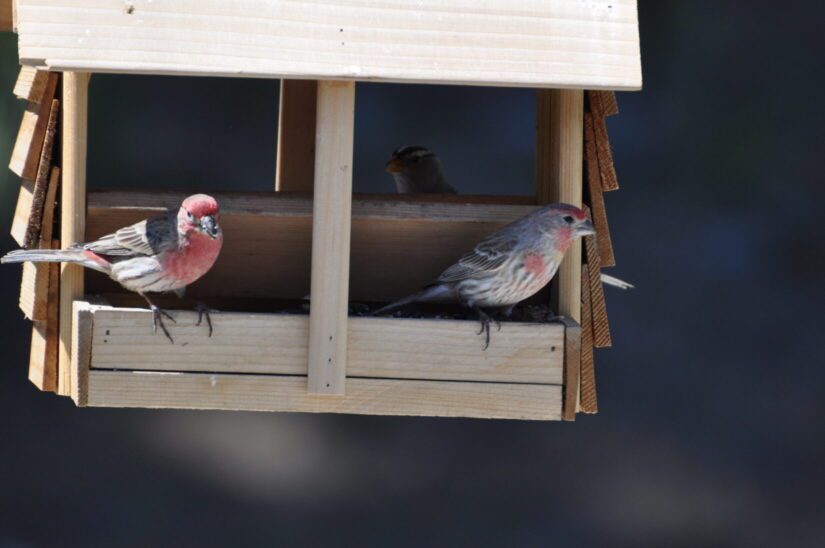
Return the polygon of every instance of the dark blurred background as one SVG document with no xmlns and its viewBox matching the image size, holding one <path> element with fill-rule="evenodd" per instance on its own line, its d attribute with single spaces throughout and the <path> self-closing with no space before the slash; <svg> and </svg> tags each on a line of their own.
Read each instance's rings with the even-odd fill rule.
<svg viewBox="0 0 825 548">
<path fill-rule="evenodd" d="M 38 392 L 26 379 L 30 325 L 17 309 L 19 267 L 0 267 L 3 361 L 0 365 L 0 546 L 298 545 L 405 546 L 821 546 L 825 545 L 825 320 L 825 277 L 822 74 L 824 9 L 813 2 L 689 2 L 640 0 L 644 92 L 619 94 L 620 116 L 608 120 L 622 190 L 606 196 L 618 265 L 612 272 L 637 284 L 633 292 L 607 291 L 614 347 L 596 352 L 600 414 L 565 423 L 251 413 L 76 409 L 68 399 Z M 277 82 L 264 81 L 101 76 L 91 79 L 89 186 L 269 189 L 274 177 Z M 532 193 L 534 96 L 532 91 L 364 84 L 358 87 L 355 184 L 359 191 L 393 191 L 392 180 L 381 170 L 391 150 L 401 144 L 424 143 L 441 154 L 450 180 L 463 192 Z M 18 67 L 14 35 L 0 33 L 0 164 L 6 165 L 24 105 L 10 94 Z M 19 181 L 0 168 L 0 244 L 4 251 L 15 247 L 8 234 Z"/>
</svg>

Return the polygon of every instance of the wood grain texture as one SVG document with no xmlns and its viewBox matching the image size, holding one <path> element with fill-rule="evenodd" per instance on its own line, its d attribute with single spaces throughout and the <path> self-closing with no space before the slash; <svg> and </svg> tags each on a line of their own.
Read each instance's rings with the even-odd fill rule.
<svg viewBox="0 0 825 548">
<path fill-rule="evenodd" d="M 607 218 L 600 169 L 598 163 L 596 138 L 593 129 L 593 118 L 589 113 L 585 113 L 585 139 L 586 175 L 588 188 L 589 204 L 593 222 L 595 226 L 601 265 L 603 267 L 615 266 L 616 263 Z"/>
<path fill-rule="evenodd" d="M 88 113 L 88 88 L 90 73 L 67 72 L 63 76 L 62 133 L 62 145 L 61 222 L 61 248 L 67 248 L 84 240 L 86 215 L 86 165 Z M 74 332 L 72 311 L 74 301 L 84 295 L 84 274 L 82 266 L 62 264 L 60 280 L 60 332 L 58 393 L 62 395 L 70 395 L 71 386 L 70 367 L 72 354 L 71 345 Z"/>
<path fill-rule="evenodd" d="M 477 334 L 477 322 L 469 321 L 353 317 L 348 319 L 349 342 L 347 358 L 348 376 L 462 381 L 561 384 L 564 346 L 564 330 L 561 324 L 534 324 L 505 322 L 501 330 L 493 333 L 490 348 L 482 352 L 483 340 Z M 307 374 L 309 318 L 304 315 L 224 313 L 213 314 L 214 331 L 211 338 L 204 327 L 196 325 L 197 313 L 172 311 L 177 323 L 170 327 L 176 340 L 174 346 L 151 330 L 151 314 L 148 310 L 105 307 L 92 307 L 95 326 L 91 367 L 97 369 L 118 369 L 261 374 Z"/>
<path fill-rule="evenodd" d="M 28 318 L 37 321 L 46 320 L 49 309 L 53 285 L 50 281 L 52 266 L 45 263 L 35 263 L 25 262 L 22 268 L 22 277 L 19 301 L 19 307 Z M 53 235 L 55 201 L 59 178 L 59 168 L 54 167 L 52 171 L 44 200 L 39 239 L 35 247 L 42 249 L 48 249 L 55 244 L 52 239 Z"/>
<path fill-rule="evenodd" d="M 394 195 L 353 200 L 349 290 L 351 301 L 387 302 L 417 290 L 436 277 L 483 238 L 506 224 L 534 210 L 535 205 L 506 205 L 475 203 L 394 200 Z M 310 293 L 310 265 L 312 222 L 312 201 L 308 196 L 270 193 L 215 193 L 221 207 L 221 219 L 225 235 L 225 244 L 220 257 L 211 271 L 187 290 L 187 294 L 197 298 L 220 297 L 288 298 L 301 299 Z M 109 233 L 121 227 L 158 213 L 167 207 L 178 207 L 186 193 L 91 191 L 89 195 L 87 240 Z M 90 293 L 108 293 L 120 291 L 107 277 L 90 272 L 87 278 Z"/>
<path fill-rule="evenodd" d="M 33 180 L 36 176 L 50 112 L 58 81 L 58 73 L 50 73 L 45 90 L 40 103 L 29 102 L 23 116 L 9 163 L 9 169 L 17 175 L 26 180 Z"/>
<path fill-rule="evenodd" d="M 599 348 L 610 347 L 612 344 L 603 285 L 600 273 L 600 259 L 597 240 L 592 236 L 587 236 L 584 243 L 588 271 L 591 305 L 591 319 L 593 327 L 593 346 Z"/>
<path fill-rule="evenodd" d="M 31 215 L 34 191 L 34 183 L 29 181 L 23 180 L 21 184 L 13 218 L 10 233 L 14 240 L 23 248 L 26 241 L 26 233 Z"/>
<path fill-rule="evenodd" d="M 14 95 L 19 98 L 35 103 L 40 103 L 46 90 L 50 74 L 48 71 L 38 70 L 29 66 L 21 66 L 13 91 Z"/>
<path fill-rule="evenodd" d="M 592 117 L 598 163 L 602 189 L 606 192 L 618 190 L 619 186 L 608 135 L 605 118 L 609 111 L 614 114 L 619 112 L 616 104 L 614 113 L 611 104 L 605 104 L 605 97 L 599 92 L 590 91 L 588 98 L 588 109 Z M 615 105 L 615 96 L 613 100 Z"/>
<path fill-rule="evenodd" d="M 33 321 L 32 336 L 28 377 L 30 381 L 42 391 L 56 392 L 57 388 L 58 360 L 58 336 L 59 264 L 54 263 L 46 265 L 41 265 L 48 268 L 48 278 L 47 311 L 45 319 L 41 321 Z M 56 240 L 50 244 L 57 247 L 60 243 Z"/>
<path fill-rule="evenodd" d="M 539 203 L 564 202 L 581 208 L 582 202 L 583 118 L 583 92 L 579 90 L 539 90 L 537 94 L 537 147 L 536 154 L 537 196 Z M 581 240 L 576 240 L 571 246 L 560 266 L 552 287 L 559 314 L 572 318 L 576 321 L 580 321 Z"/>
<path fill-rule="evenodd" d="M 611 90 L 588 90 L 588 100 L 591 107 L 591 111 L 602 117 L 613 116 L 619 114 L 619 110 L 615 91 Z"/>
<path fill-rule="evenodd" d="M 306 394 L 306 376 L 281 376 L 140 372 L 93 371 L 89 375 L 88 406 L 202 409 L 362 414 L 377 415 L 402 415 L 547 420 L 559 420 L 561 407 L 561 387 L 557 385 L 518 385 L 499 383 L 478 383 L 352 378 L 348 380 L 347 395 L 335 398 Z"/>
<path fill-rule="evenodd" d="M 0 0 L 0 32 L 12 32 L 14 27 L 13 22 L 13 4 L 14 0 Z"/>
<path fill-rule="evenodd" d="M 343 395 L 345 391 L 347 359 L 347 320 L 349 297 L 352 173 L 354 130 L 355 84 L 350 82 L 320 81 L 318 85 L 314 195 L 313 200 L 310 324 L 308 366 L 308 391 L 312 394 Z"/>
<path fill-rule="evenodd" d="M 598 409 L 596 394 L 595 373 L 593 349 L 593 331 L 591 301 L 588 269 L 588 265 L 584 264 L 582 268 L 582 325 L 580 374 L 579 411 L 590 414 L 597 413 Z"/>
<path fill-rule="evenodd" d="M 562 321 L 565 325 L 564 366 L 564 398 L 562 416 L 565 421 L 574 421 L 577 412 L 579 396 L 582 330 L 579 324 L 568 318 L 563 318 Z"/>
<path fill-rule="evenodd" d="M 642 86 L 636 0 L 597 0 L 589 1 L 493 0 L 481 3 L 470 0 L 330 0 L 322 6 L 312 0 L 227 2 L 220 0 L 168 0 L 161 2 L 135 0 L 128 14 L 123 3 L 104 0 L 18 0 L 20 58 L 27 64 L 63 70 L 299 78 L 323 80 L 340 79 L 543 87 L 638 89 Z"/>
<path fill-rule="evenodd" d="M 82 407 L 87 405 L 88 397 L 88 386 L 92 349 L 91 341 L 93 336 L 94 322 L 92 309 L 93 305 L 83 301 L 75 301 L 73 307 L 73 330 L 71 370 L 70 374 L 71 382 L 70 394 L 76 405 Z"/>
<path fill-rule="evenodd" d="M 25 239 L 23 247 L 30 248 L 37 245 L 40 239 L 44 215 L 44 206 L 51 183 L 52 169 L 52 157 L 59 113 L 59 100 L 54 99 L 51 103 L 48 121 L 36 174 L 32 198 L 31 211 L 26 229 Z M 51 235 L 47 235 L 46 241 L 51 242 Z"/>
<path fill-rule="evenodd" d="M 316 126 L 317 80 L 281 80 L 280 89 L 275 190 L 280 191 L 297 191 L 312 192 L 314 183 Z"/>
</svg>

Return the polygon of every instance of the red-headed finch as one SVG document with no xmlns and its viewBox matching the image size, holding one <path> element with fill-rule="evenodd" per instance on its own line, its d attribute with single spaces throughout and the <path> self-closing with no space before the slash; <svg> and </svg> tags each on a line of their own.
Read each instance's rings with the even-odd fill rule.
<svg viewBox="0 0 825 548">
<path fill-rule="evenodd" d="M 155 333 L 159 324 L 168 339 L 174 342 L 163 322 L 161 314 L 174 321 L 170 315 L 153 304 L 146 293 L 174 292 L 181 297 L 186 287 L 206 274 L 214 264 L 221 250 L 223 235 L 219 223 L 219 207 L 217 201 L 209 195 L 197 194 L 185 199 L 178 210 L 170 210 L 165 214 L 147 219 L 89 243 L 75 245 L 65 250 L 32 249 L 12 251 L 0 259 L 1 263 L 40 262 L 62 262 L 78 264 L 106 274 L 124 287 L 141 295 L 148 303 L 153 313 L 153 324 Z M 199 325 L 205 312 L 211 337 L 212 327 L 207 308 L 199 306 Z"/>
<path fill-rule="evenodd" d="M 412 303 L 458 303 L 477 312 L 482 322 L 482 332 L 486 331 L 485 349 L 489 345 L 490 329 L 490 318 L 484 309 L 500 309 L 508 316 L 515 305 L 540 291 L 554 276 L 566 252 L 576 238 L 595 233 L 594 227 L 580 208 L 566 204 L 552 204 L 543 207 L 507 225 L 486 238 L 442 273 L 436 281 L 418 292 L 378 310 L 374 314 L 383 314 Z"/>
</svg>

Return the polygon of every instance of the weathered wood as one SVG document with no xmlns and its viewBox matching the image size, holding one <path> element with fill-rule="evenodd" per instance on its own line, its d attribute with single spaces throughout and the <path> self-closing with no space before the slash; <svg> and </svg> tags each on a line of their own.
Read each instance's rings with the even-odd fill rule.
<svg viewBox="0 0 825 548">
<path fill-rule="evenodd" d="M 579 411 L 590 414 L 598 412 L 596 393 L 595 374 L 593 350 L 593 327 L 588 267 L 585 263 L 582 267 L 582 325 L 580 376 Z"/>
<path fill-rule="evenodd" d="M 21 66 L 13 91 L 14 95 L 19 98 L 35 103 L 40 103 L 45 93 L 50 75 L 50 71 L 38 70 L 29 66 Z"/>
<path fill-rule="evenodd" d="M 562 416 L 565 421 L 574 421 L 578 406 L 580 383 L 580 371 L 582 330 L 579 324 L 568 318 L 561 318 L 565 326 L 564 339 L 564 396 Z"/>
<path fill-rule="evenodd" d="M 610 347 L 612 343 L 607 312 L 603 285 L 600 270 L 600 259 L 597 240 L 592 236 L 586 236 L 584 244 L 588 267 L 589 283 L 591 302 L 591 316 L 593 327 L 593 345 L 598 348 Z"/>
<path fill-rule="evenodd" d="M 84 240 L 86 215 L 86 169 L 88 86 L 90 73 L 66 72 L 63 77 L 62 136 L 61 226 L 61 247 L 66 248 Z M 83 296 L 83 268 L 76 265 L 62 264 L 60 280 L 60 339 L 58 391 L 61 395 L 70 395 L 71 387 L 71 343 L 74 332 L 73 319 L 73 302 Z"/>
<path fill-rule="evenodd" d="M 25 180 L 33 180 L 36 176 L 42 148 L 49 119 L 49 115 L 55 93 L 58 80 L 58 73 L 50 73 L 42 99 L 40 103 L 29 102 L 21 123 L 9 163 L 9 169 Z"/>
<path fill-rule="evenodd" d="M 583 92 L 579 90 L 539 90 L 537 97 L 537 196 L 539 203 L 563 202 L 580 207 L 582 203 L 583 121 Z M 581 241 L 577 240 L 569 249 L 559 269 L 552 287 L 558 306 L 558 313 L 578 321 L 580 320 Z"/>
<path fill-rule="evenodd" d="M 479 241 L 505 224 L 534 210 L 535 206 L 480 203 L 442 203 L 426 201 L 395 201 L 393 196 L 377 196 L 368 200 L 355 199 L 352 206 L 352 231 L 350 261 L 350 301 L 388 302 L 419 289 L 474 246 Z M 187 294 L 197 298 L 220 297 L 279 298 L 301 299 L 310 293 L 311 236 L 312 200 L 306 196 L 267 192 L 263 193 L 217 193 L 225 236 L 225 245 L 215 266 L 206 276 L 188 288 Z M 87 239 L 93 239 L 160 212 L 166 207 L 179 207 L 185 193 L 93 191 L 89 193 Z M 106 276 L 90 273 L 87 277 L 89 292 L 106 293 L 120 291 Z"/>
<path fill-rule="evenodd" d="M 318 85 L 315 174 L 313 206 L 311 293 L 308 390 L 312 394 L 343 395 L 345 391 L 347 352 L 347 321 L 349 293 L 351 217 L 355 84 L 351 82 L 320 81 Z"/>
<path fill-rule="evenodd" d="M 93 0 L 73 0 L 72 9 L 39 0 L 18 0 L 20 58 L 26 64 L 65 70 L 301 78 L 321 80 L 340 79 L 543 87 L 638 89 L 642 85 L 636 0 L 613 0 L 546 2 L 531 0 L 493 0 L 481 3 L 470 0 L 429 0 L 425 2 L 390 0 L 330 1 L 321 8 L 312 0 L 285 2 L 227 2 L 223 0 L 135 2 L 129 14 L 122 3 Z"/>
<path fill-rule="evenodd" d="M 46 317 L 41 321 L 33 322 L 28 379 L 41 390 L 53 392 L 57 391 L 58 357 L 58 335 L 59 265 L 55 263 L 42 266 L 48 269 L 48 279 L 47 310 Z M 56 240 L 51 245 L 57 247 L 60 243 Z"/>
<path fill-rule="evenodd" d="M 587 168 L 586 172 L 591 213 L 593 222 L 595 226 L 601 266 L 606 267 L 615 266 L 616 263 L 607 218 L 599 167 L 597 157 L 596 142 L 593 129 L 593 118 L 589 113 L 585 113 L 585 143 Z"/>
<path fill-rule="evenodd" d="M 12 32 L 14 27 L 13 22 L 13 2 L 16 0 L 0 0 L 0 32 Z"/>
<path fill-rule="evenodd" d="M 56 99 L 52 101 L 47 127 L 41 152 L 32 196 L 31 211 L 26 229 L 23 247 L 30 248 L 37 245 L 40 239 L 44 215 L 44 206 L 51 183 L 52 169 L 52 157 L 57 126 L 57 120 L 59 112 L 59 101 Z M 51 242 L 51 236 L 46 237 L 47 242 Z"/>
<path fill-rule="evenodd" d="M 46 320 L 52 286 L 50 279 L 52 267 L 44 263 L 37 264 L 26 262 L 22 268 L 22 277 L 19 301 L 19 307 L 28 318 L 37 321 Z M 54 167 L 52 172 L 43 206 L 41 228 L 39 232 L 39 239 L 35 247 L 43 249 L 51 248 L 53 244 L 54 209 L 59 176 L 59 168 Z"/>
<path fill-rule="evenodd" d="M 74 318 L 73 329 L 71 371 L 70 375 L 71 381 L 70 395 L 77 405 L 82 407 L 87 405 L 88 397 L 88 386 L 91 358 L 94 323 L 92 309 L 93 305 L 82 301 L 75 301 L 73 307 L 73 314 Z"/>
<path fill-rule="evenodd" d="M 376 415 L 403 415 L 545 420 L 559 420 L 561 405 L 561 387 L 557 385 L 537 385 L 352 378 L 348 380 L 347 395 L 335 398 L 306 394 L 306 376 L 282 376 L 145 372 L 93 371 L 89 373 L 88 406 L 203 409 L 363 414 Z"/>
<path fill-rule="evenodd" d="M 483 341 L 477 334 L 477 322 L 471 321 L 353 317 L 348 319 L 349 346 L 346 354 L 349 376 L 441 380 L 561 384 L 564 343 L 564 330 L 561 324 L 533 324 L 505 322 L 501 330 L 493 333 L 492 343 L 487 351 L 482 351 Z M 309 318 L 301 315 L 235 313 L 213 313 L 213 336 L 209 337 L 206 328 L 196 325 L 197 314 L 193 312 L 171 311 L 177 322 L 171 327 L 176 344 L 172 345 L 161 335 L 153 333 L 150 312 L 145 309 L 98 307 L 93 309 L 95 326 L 92 367 L 98 369 L 117 369 L 264 374 L 307 374 Z"/>
<path fill-rule="evenodd" d="M 588 98 L 588 105 L 592 119 L 601 185 L 604 191 L 612 191 L 617 190 L 619 186 L 613 160 L 605 118 L 608 114 L 608 110 L 612 115 L 619 112 L 613 96 L 613 105 L 609 104 L 609 99 L 606 99 L 599 91 L 590 91 Z"/>
<path fill-rule="evenodd" d="M 314 183 L 316 124 L 317 80 L 281 80 L 280 89 L 276 174 L 275 190 L 280 191 L 297 191 L 312 192 Z"/>
<path fill-rule="evenodd" d="M 616 97 L 615 91 L 611 90 L 588 90 L 588 100 L 591 106 L 591 111 L 602 117 L 611 116 L 619 114 L 619 110 Z"/>
</svg>

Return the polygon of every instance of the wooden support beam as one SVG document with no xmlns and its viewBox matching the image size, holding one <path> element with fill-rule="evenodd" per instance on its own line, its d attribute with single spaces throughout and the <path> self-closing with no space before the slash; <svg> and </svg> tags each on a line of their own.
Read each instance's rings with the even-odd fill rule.
<svg viewBox="0 0 825 548">
<path fill-rule="evenodd" d="M 13 91 L 14 95 L 19 98 L 35 103 L 41 103 L 48 83 L 50 72 L 38 69 L 28 66 L 21 66 Z"/>
<path fill-rule="evenodd" d="M 89 73 L 67 72 L 63 76 L 62 143 L 61 226 L 61 247 L 66 248 L 85 239 L 87 125 Z M 73 302 L 84 295 L 83 268 L 77 265 L 62 264 L 60 280 L 60 322 L 59 329 L 60 337 L 58 393 L 62 395 L 71 395 L 71 381 L 70 374 L 72 352 L 71 348 L 74 331 L 73 320 Z"/>
<path fill-rule="evenodd" d="M 569 318 L 561 318 L 565 326 L 564 363 L 564 394 L 562 418 L 567 421 L 574 421 L 578 406 L 580 383 L 580 372 L 581 350 L 582 330 L 580 325 Z"/>
<path fill-rule="evenodd" d="M 318 85 L 315 174 L 314 186 L 312 244 L 311 300 L 308 369 L 308 389 L 311 394 L 343 395 L 345 391 L 347 347 L 347 326 L 349 283 L 353 148 L 355 93 L 355 82 L 321 81 Z"/>
<path fill-rule="evenodd" d="M 314 183 L 316 126 L 316 110 L 318 82 L 314 80 L 283 80 L 280 84 L 279 115 L 275 191 L 295 191 L 312 192 Z"/>
<path fill-rule="evenodd" d="M 581 298 L 582 306 L 582 324 L 580 375 L 580 386 L 578 410 L 585 413 L 592 414 L 598 412 L 596 393 L 595 374 L 593 348 L 593 330 L 590 288 L 588 269 L 588 265 L 584 264 L 582 268 L 582 294 Z"/>
<path fill-rule="evenodd" d="M 25 180 L 35 180 L 50 113 L 59 77 L 58 73 L 49 73 L 47 84 L 40 103 L 29 102 L 21 123 L 9 163 L 9 169 Z"/>
<path fill-rule="evenodd" d="M 597 147 L 595 135 L 593 128 L 593 116 L 589 113 L 585 113 L 585 141 L 586 173 L 590 208 L 592 219 L 596 229 L 596 237 L 598 241 L 598 248 L 600 255 L 600 265 L 605 268 L 616 265 L 607 217 L 597 153 Z"/>
<path fill-rule="evenodd" d="M 583 90 L 538 90 L 537 95 L 537 148 L 536 152 L 537 178 L 537 199 L 540 204 L 556 202 L 562 202 L 581 207 L 582 203 L 583 121 Z M 569 317 L 578 322 L 581 318 L 581 242 L 577 240 L 568 251 L 557 273 L 554 289 L 559 314 Z"/>
<path fill-rule="evenodd" d="M 46 304 L 47 308 L 44 320 L 35 320 L 33 324 L 28 379 L 41 390 L 53 392 L 57 391 L 58 357 L 58 312 L 59 290 L 59 264 L 52 263 L 39 265 L 48 271 Z M 54 247 L 59 246 L 59 241 L 55 240 L 50 245 Z"/>
<path fill-rule="evenodd" d="M 19 302 L 19 307 L 28 318 L 37 321 L 42 321 L 47 318 L 50 304 L 49 299 L 51 295 L 52 285 L 50 281 L 51 266 L 46 263 L 35 263 L 25 262 L 22 268 L 22 277 Z M 52 171 L 43 205 L 42 222 L 38 235 L 38 242 L 34 247 L 44 249 L 55 247 L 53 240 L 54 210 L 59 177 L 59 168 L 54 167 Z"/>
</svg>

